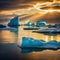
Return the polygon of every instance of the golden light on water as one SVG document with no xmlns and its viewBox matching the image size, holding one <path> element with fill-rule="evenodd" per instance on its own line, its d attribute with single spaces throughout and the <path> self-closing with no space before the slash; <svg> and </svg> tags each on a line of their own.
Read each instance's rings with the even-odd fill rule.
<svg viewBox="0 0 60 60">
<path fill-rule="evenodd" d="M 33 38 L 37 40 L 46 40 L 44 41 L 48 42 L 52 40 L 55 40 L 59 42 L 60 42 L 60 35 L 53 36 L 42 34 L 36 33 L 32 33 L 32 31 L 23 30 L 24 26 L 23 26 L 19 28 L 19 33 L 18 38 L 18 42 L 22 42 L 22 37 Z M 25 27 L 26 27 L 26 26 L 25 25 Z"/>
<path fill-rule="evenodd" d="M 1 31 L 0 32 L 0 40 L 1 38 L 0 43 L 15 43 L 16 42 L 16 38 L 15 34 L 9 31 L 5 31 L 7 30 L 3 31 L 5 30 Z"/>
<path fill-rule="evenodd" d="M 36 33 L 32 33 L 32 31 L 23 30 L 24 26 L 20 26 L 22 27 L 19 27 L 18 31 L 18 35 L 17 37 L 15 32 L 5 31 L 1 31 L 0 34 L 0 39 L 1 39 L 0 43 L 18 43 L 16 42 L 21 43 L 22 43 L 22 39 L 23 37 L 32 38 L 38 40 L 43 40 L 47 42 L 54 40 L 58 41 L 59 43 L 60 41 L 60 35 L 53 36 L 42 34 Z"/>
</svg>

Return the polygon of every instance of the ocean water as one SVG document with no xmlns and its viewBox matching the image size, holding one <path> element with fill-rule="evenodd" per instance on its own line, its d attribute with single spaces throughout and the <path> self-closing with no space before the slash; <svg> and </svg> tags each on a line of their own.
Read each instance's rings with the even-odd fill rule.
<svg viewBox="0 0 60 60">
<path fill-rule="evenodd" d="M 12 29 L 8 30 L 9 29 L 4 29 L 6 30 L 2 29 L 0 31 L 0 60 L 60 60 L 60 49 L 56 50 L 40 49 L 23 49 L 18 47 L 17 45 L 20 43 L 20 45 L 22 41 L 22 37 L 29 37 L 39 40 L 45 40 L 47 42 L 52 40 L 56 40 L 56 41 L 60 42 L 60 35 L 59 34 L 52 36 L 54 35 L 48 35 L 42 34 L 34 33 L 30 30 L 31 31 L 25 30 L 22 29 L 26 27 L 27 26 L 21 26 L 17 28 L 15 29 L 17 30 Z M 9 28 L 10 28 L 10 27 L 9 26 Z"/>
</svg>

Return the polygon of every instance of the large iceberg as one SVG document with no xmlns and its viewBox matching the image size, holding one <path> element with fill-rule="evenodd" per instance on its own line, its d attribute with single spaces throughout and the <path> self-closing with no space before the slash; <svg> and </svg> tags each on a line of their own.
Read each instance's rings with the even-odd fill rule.
<svg viewBox="0 0 60 60">
<path fill-rule="evenodd" d="M 47 42 L 43 40 L 37 40 L 32 38 L 24 37 L 22 39 L 22 44 L 20 45 L 19 43 L 19 47 L 24 48 L 40 48 L 44 49 L 42 48 L 49 49 L 59 49 L 60 47 L 60 42 L 58 42 L 54 40 Z"/>
</svg>

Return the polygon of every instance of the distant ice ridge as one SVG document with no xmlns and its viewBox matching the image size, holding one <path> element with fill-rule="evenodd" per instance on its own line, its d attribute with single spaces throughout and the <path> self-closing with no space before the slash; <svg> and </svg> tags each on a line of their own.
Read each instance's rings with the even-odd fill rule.
<svg viewBox="0 0 60 60">
<path fill-rule="evenodd" d="M 47 42 L 43 40 L 37 40 L 32 38 L 24 37 L 23 36 L 21 44 L 19 44 L 19 47 L 24 48 L 40 48 L 53 49 L 59 49 L 60 47 L 60 42 L 58 42 L 54 40 Z"/>
</svg>

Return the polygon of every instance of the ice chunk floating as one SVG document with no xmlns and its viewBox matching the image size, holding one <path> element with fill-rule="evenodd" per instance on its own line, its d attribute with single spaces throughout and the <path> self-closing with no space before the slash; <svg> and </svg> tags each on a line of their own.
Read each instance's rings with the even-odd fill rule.
<svg viewBox="0 0 60 60">
<path fill-rule="evenodd" d="M 22 43 L 18 45 L 19 47 L 24 48 L 39 48 L 52 49 L 60 49 L 60 42 L 58 42 L 54 40 L 47 42 L 43 40 L 38 40 L 31 38 L 23 37 L 22 39 Z"/>
<path fill-rule="evenodd" d="M 0 24 L 0 28 L 6 28 L 6 25 L 2 24 Z"/>
</svg>

